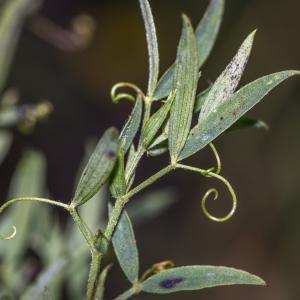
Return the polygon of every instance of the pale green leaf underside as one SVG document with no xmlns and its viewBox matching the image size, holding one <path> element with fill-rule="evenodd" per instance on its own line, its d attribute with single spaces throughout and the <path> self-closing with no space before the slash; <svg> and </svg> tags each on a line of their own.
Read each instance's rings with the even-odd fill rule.
<svg viewBox="0 0 300 300">
<path fill-rule="evenodd" d="M 203 148 L 238 120 L 242 116 L 255 105 L 274 88 L 283 81 L 292 76 L 300 74 L 299 71 L 283 71 L 262 77 L 250 83 L 243 87 L 229 98 L 228 100 L 217 107 L 215 111 L 211 113 L 199 124 L 199 123 L 191 130 L 185 146 L 180 155 L 181 160 L 190 156 Z"/>
<path fill-rule="evenodd" d="M 76 190 L 72 203 L 78 206 L 83 204 L 93 197 L 100 189 L 107 180 L 113 170 L 118 155 L 119 147 L 119 135 L 117 129 L 113 128 L 107 129 L 98 143 L 85 168 L 83 172 Z"/>
<path fill-rule="evenodd" d="M 147 42 L 149 57 L 149 73 L 148 92 L 148 96 L 152 96 L 157 84 L 159 73 L 159 55 L 157 38 L 156 34 L 156 30 L 152 13 L 151 8 L 147 0 L 139 0 L 144 21 L 146 32 Z"/>
<path fill-rule="evenodd" d="M 260 278 L 244 271 L 226 267 L 202 266 L 187 266 L 170 269 L 157 274 L 146 280 L 142 285 L 142 290 L 149 293 L 153 293 L 164 294 L 188 290 L 198 290 L 220 286 L 237 285 L 265 285 L 265 282 Z"/>
<path fill-rule="evenodd" d="M 139 129 L 140 123 L 141 123 L 143 103 L 142 99 L 140 95 L 138 95 L 136 101 L 135 105 L 129 118 L 121 132 L 120 137 L 121 144 L 125 145 L 124 146 L 124 153 L 126 154 L 132 143 Z"/>
<path fill-rule="evenodd" d="M 205 14 L 202 19 L 199 23 L 196 30 L 196 35 L 198 50 L 198 68 L 200 69 L 205 62 L 211 52 L 217 37 L 222 19 L 224 8 L 224 0 L 211 0 Z M 167 97 L 171 90 L 174 76 L 175 68 L 173 64 L 164 74 L 159 81 L 156 89 L 154 95 L 154 99 L 157 100 Z"/>
<path fill-rule="evenodd" d="M 114 250 L 120 265 L 126 276 L 131 283 L 134 283 L 138 279 L 139 273 L 139 262 L 138 251 L 134 234 L 133 228 L 129 216 L 124 209 L 120 218 L 113 235 L 112 240 Z M 110 215 L 113 207 L 109 204 L 109 213 Z"/>
<path fill-rule="evenodd" d="M 169 124 L 169 149 L 172 162 L 176 161 L 178 156 L 184 145 L 190 130 L 192 119 L 196 94 L 198 79 L 198 57 L 196 41 L 193 29 L 189 19 L 185 16 L 183 16 L 183 29 L 178 48 L 175 66 L 175 72 L 173 86 L 173 91 L 176 90 L 175 98 L 171 108 Z"/>
<path fill-rule="evenodd" d="M 199 117 L 199 124 L 203 120 L 221 104 L 226 101 L 234 92 L 238 85 L 248 60 L 251 50 L 253 42 L 255 31 L 249 35 L 241 46 L 237 53 L 222 73 L 215 82 L 209 92 L 201 109 Z"/>
</svg>

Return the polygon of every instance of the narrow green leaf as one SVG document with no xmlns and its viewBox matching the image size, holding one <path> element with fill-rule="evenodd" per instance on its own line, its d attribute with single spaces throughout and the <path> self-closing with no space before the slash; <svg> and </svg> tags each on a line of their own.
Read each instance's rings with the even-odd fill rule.
<svg viewBox="0 0 300 300">
<path fill-rule="evenodd" d="M 198 50 L 198 67 L 201 68 L 210 54 L 213 47 L 218 34 L 221 22 L 224 9 L 224 0 L 211 0 L 205 14 L 200 22 L 197 27 L 196 31 L 196 35 Z M 163 98 L 167 97 L 171 90 L 175 71 L 175 67 L 173 64 L 165 73 L 159 81 L 156 89 L 154 95 L 155 100 L 163 99 Z"/>
<path fill-rule="evenodd" d="M 120 148 L 119 154 L 119 158 L 116 165 L 115 169 L 113 173 L 112 181 L 110 186 L 110 190 L 113 197 L 116 198 L 125 194 L 126 192 L 126 183 L 125 176 L 124 157 L 124 148 L 122 145 Z"/>
<path fill-rule="evenodd" d="M 134 164 L 137 153 L 135 149 L 135 148 L 134 144 L 132 144 L 129 151 L 126 164 L 125 171 L 125 178 L 127 187 L 127 191 L 131 187 L 134 181 L 135 176 L 135 172 L 132 173 L 130 177 L 129 176 L 129 170 L 133 169 L 132 168 L 133 163 Z"/>
<path fill-rule="evenodd" d="M 207 59 L 212 50 L 219 32 L 225 5 L 224 0 L 211 0 L 206 12 L 204 16 L 197 27 L 195 32 L 196 36 L 199 56 L 199 68 L 201 68 Z"/>
<path fill-rule="evenodd" d="M 262 77 L 250 83 L 243 87 L 229 98 L 228 100 L 217 107 L 215 111 L 208 115 L 204 122 L 199 125 L 199 122 L 191 131 L 186 144 L 180 155 L 181 160 L 188 157 L 202 149 L 204 147 L 232 125 L 242 116 L 255 105 L 274 88 L 282 82 L 291 76 L 300 75 L 300 71 L 283 71 Z"/>
<path fill-rule="evenodd" d="M 125 145 L 124 146 L 124 153 L 126 154 L 132 143 L 139 129 L 141 121 L 142 115 L 142 107 L 143 103 L 142 99 L 140 95 L 138 95 L 134 108 L 120 135 L 121 144 Z"/>
<path fill-rule="evenodd" d="M 118 131 L 114 128 L 110 128 L 104 133 L 102 137 L 98 143 L 85 168 L 83 172 L 75 193 L 72 203 L 78 206 L 82 205 L 94 196 L 100 189 L 107 180 L 113 170 L 114 166 L 116 162 L 117 156 L 119 149 L 119 142 Z"/>
<path fill-rule="evenodd" d="M 142 290 L 149 293 L 167 294 L 180 291 L 191 290 L 199 290 L 212 287 L 234 285 L 265 285 L 265 282 L 260 278 L 247 272 L 231 268 L 224 267 L 202 266 L 185 266 L 183 267 L 173 268 L 159 273 L 146 280 L 141 286 Z"/>
<path fill-rule="evenodd" d="M 142 133 L 142 142 L 145 149 L 147 149 L 149 145 L 150 145 L 158 131 L 162 126 L 166 120 L 167 117 L 171 108 L 173 101 L 176 95 L 176 92 L 170 94 L 168 99 L 167 100 L 158 111 L 154 113 L 146 123 L 144 129 Z"/>
<path fill-rule="evenodd" d="M 65 265 L 65 261 L 61 260 L 48 267 L 46 270 L 41 273 L 35 283 L 30 286 L 25 292 L 23 296 L 22 296 L 20 300 L 37 300 L 44 299 L 45 292 L 46 290 L 55 278 L 58 273 L 62 270 Z"/>
<path fill-rule="evenodd" d="M 159 56 L 157 38 L 156 34 L 156 30 L 152 13 L 150 5 L 148 0 L 139 0 L 144 21 L 146 32 L 147 42 L 149 57 L 149 73 L 148 92 L 148 96 L 152 97 L 152 96 L 157 84 L 159 72 Z"/>
<path fill-rule="evenodd" d="M 209 86 L 209 87 L 197 95 L 194 108 L 194 113 L 195 113 L 199 112 L 202 108 L 211 89 L 211 86 Z"/>
<path fill-rule="evenodd" d="M 253 43 L 255 31 L 249 35 L 241 46 L 234 58 L 231 61 L 223 72 L 218 78 L 213 85 L 207 96 L 205 101 L 201 109 L 199 117 L 199 124 L 221 104 L 227 100 L 235 91 L 238 85 L 247 63 L 251 50 Z"/>
<path fill-rule="evenodd" d="M 131 283 L 135 283 L 138 279 L 139 273 L 139 264 L 138 251 L 134 234 L 133 228 L 129 217 L 125 210 L 123 210 L 117 226 L 114 232 L 112 239 L 114 250 L 120 265 L 126 276 Z M 113 205 L 109 204 L 109 214 L 111 215 L 112 210 L 112 206 Z"/>
<path fill-rule="evenodd" d="M 241 129 L 250 128 L 260 129 L 269 130 L 269 126 L 264 121 L 246 117 L 241 117 L 238 121 L 233 124 L 228 130 L 227 128 L 227 132 L 230 132 Z"/>
<path fill-rule="evenodd" d="M 198 77 L 199 76 L 197 63 L 198 59 L 196 41 L 192 26 L 188 18 L 184 14 L 183 19 L 183 29 L 179 44 L 175 66 L 175 73 L 173 85 L 173 90 L 176 90 L 175 98 L 171 109 L 169 125 L 169 145 L 171 160 L 172 162 L 176 162 L 179 154 L 185 144 L 191 125 L 194 106 L 197 87 Z"/>
<path fill-rule="evenodd" d="M 105 284 L 108 273 L 112 266 L 111 264 L 105 267 L 101 273 L 99 278 L 98 293 L 98 300 L 103 300 L 105 287 Z"/>
</svg>

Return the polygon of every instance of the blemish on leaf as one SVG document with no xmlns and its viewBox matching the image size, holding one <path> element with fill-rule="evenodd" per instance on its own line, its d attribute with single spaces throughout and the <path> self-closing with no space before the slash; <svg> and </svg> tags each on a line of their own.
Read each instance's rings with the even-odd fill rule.
<svg viewBox="0 0 300 300">
<path fill-rule="evenodd" d="M 116 153 L 114 150 L 110 149 L 106 152 L 106 154 L 107 156 L 112 159 L 113 158 L 115 157 Z"/>
<path fill-rule="evenodd" d="M 169 278 L 171 279 L 167 279 L 161 282 L 160 281 L 160 286 L 163 288 L 167 289 L 171 289 L 174 288 L 184 280 L 183 278 Z"/>
</svg>

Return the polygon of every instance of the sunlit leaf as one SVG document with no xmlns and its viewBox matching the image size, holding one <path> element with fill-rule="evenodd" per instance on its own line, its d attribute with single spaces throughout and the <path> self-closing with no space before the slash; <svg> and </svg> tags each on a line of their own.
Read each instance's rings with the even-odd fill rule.
<svg viewBox="0 0 300 300">
<path fill-rule="evenodd" d="M 240 48 L 237 53 L 220 76 L 218 78 L 213 85 L 207 96 L 203 105 L 200 112 L 199 119 L 199 124 L 211 113 L 220 105 L 228 99 L 235 91 L 238 85 L 247 63 L 251 50 L 253 42 L 255 31 L 249 35 Z"/>
<path fill-rule="evenodd" d="M 114 128 L 110 128 L 104 133 L 102 137 L 98 143 L 85 168 L 82 175 L 76 190 L 72 203 L 78 206 L 82 205 L 94 196 L 100 189 L 107 180 L 111 174 L 115 165 L 117 159 L 119 148 L 119 142 L 118 131 Z"/>
<path fill-rule="evenodd" d="M 283 71 L 262 77 L 250 83 L 243 87 L 233 95 L 225 102 L 218 106 L 214 112 L 210 113 L 206 119 L 200 124 L 198 123 L 191 131 L 186 144 L 180 155 L 180 159 L 186 158 L 199 151 L 237 121 L 242 116 L 255 105 L 274 88 L 283 81 L 292 76 L 299 75 L 300 71 Z"/>
<path fill-rule="evenodd" d="M 199 56 L 199 69 L 204 64 L 212 50 L 219 32 L 220 27 L 224 10 L 224 0 L 211 0 L 207 10 L 203 18 L 197 27 L 195 32 L 196 36 Z"/>
<path fill-rule="evenodd" d="M 138 279 L 139 271 L 139 264 L 138 251 L 134 234 L 133 228 L 129 216 L 124 209 L 117 225 L 113 235 L 112 241 L 114 249 L 116 255 L 120 265 L 126 276 L 131 283 L 133 283 Z M 113 206 L 109 205 L 109 210 L 110 216 L 112 211 L 112 207 Z"/>
<path fill-rule="evenodd" d="M 156 30 L 150 5 L 148 0 L 139 0 L 141 8 L 145 26 L 146 32 L 147 42 L 149 57 L 149 73 L 148 92 L 148 96 L 152 96 L 157 84 L 159 72 L 159 56 L 157 38 L 156 34 Z"/>
<path fill-rule="evenodd" d="M 139 129 L 140 123 L 141 123 L 142 113 L 142 107 L 143 103 L 142 99 L 140 95 L 138 95 L 136 101 L 134 108 L 120 135 L 121 144 L 125 145 L 124 146 L 124 153 L 126 154 L 132 143 Z"/>
<path fill-rule="evenodd" d="M 189 20 L 186 16 L 183 16 L 183 29 L 178 48 L 175 66 L 175 72 L 173 86 L 173 90 L 176 90 L 175 98 L 171 108 L 169 126 L 169 147 L 171 159 L 172 162 L 176 162 L 179 154 L 184 145 L 190 129 L 192 118 L 195 100 L 198 78 L 198 65 L 197 67 L 198 56 L 195 36 L 193 30 L 192 26 Z"/>
<path fill-rule="evenodd" d="M 222 19 L 224 8 L 224 0 L 211 0 L 209 5 L 202 19 L 198 25 L 196 29 L 196 35 L 198 50 L 198 58 L 199 56 L 198 65 L 200 69 L 210 54 L 216 40 L 219 30 Z M 154 98 L 157 100 L 167 97 L 172 89 L 172 86 L 174 75 L 175 68 L 173 64 L 165 73 L 160 80 L 155 91 Z"/>
<path fill-rule="evenodd" d="M 207 266 L 185 266 L 183 267 L 173 268 L 157 274 L 146 280 L 141 286 L 142 290 L 146 292 L 164 294 L 188 290 L 200 290 L 206 288 L 231 285 L 265 285 L 265 282 L 261 278 L 246 272 L 232 268 Z"/>
</svg>

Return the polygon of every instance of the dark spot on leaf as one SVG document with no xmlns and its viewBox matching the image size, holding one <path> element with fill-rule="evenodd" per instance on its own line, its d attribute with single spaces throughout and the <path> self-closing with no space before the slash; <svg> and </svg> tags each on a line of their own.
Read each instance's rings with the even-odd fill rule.
<svg viewBox="0 0 300 300">
<path fill-rule="evenodd" d="M 175 288 L 175 287 L 185 279 L 181 278 L 169 278 L 171 279 L 167 279 L 161 282 L 160 281 L 160 285 L 162 288 L 169 289 Z"/>
<path fill-rule="evenodd" d="M 222 115 L 220 118 L 221 121 L 224 119 Z"/>
<path fill-rule="evenodd" d="M 106 155 L 110 158 L 114 158 L 116 154 L 114 150 L 110 149 L 108 151 L 107 149 Z"/>
</svg>

